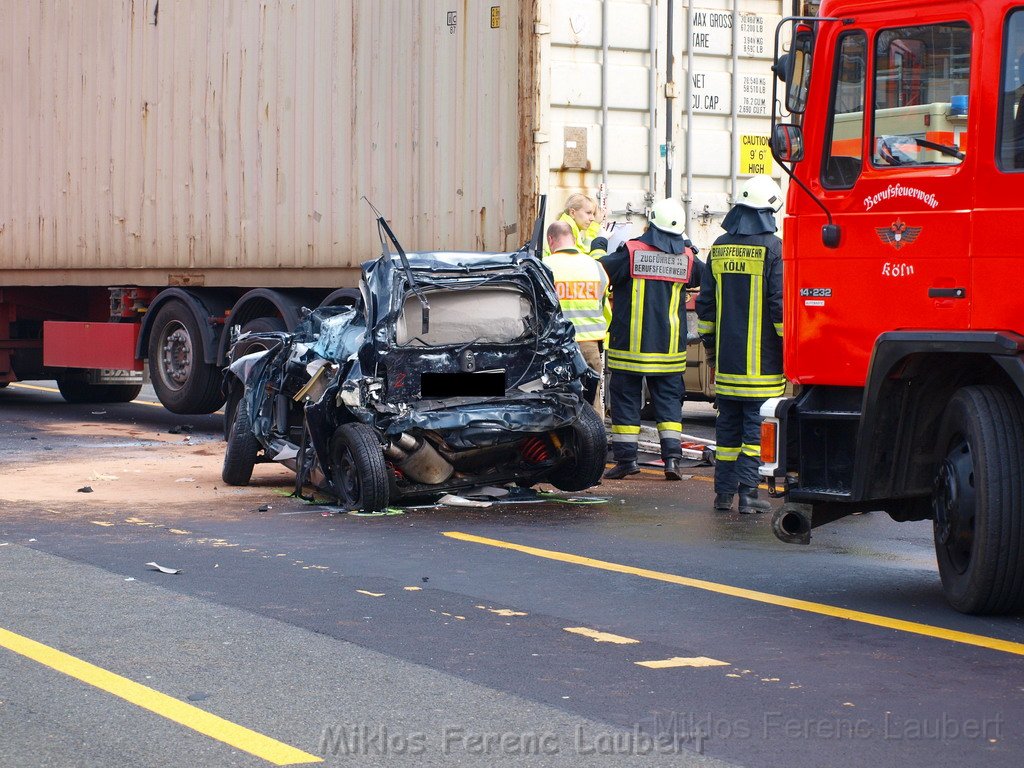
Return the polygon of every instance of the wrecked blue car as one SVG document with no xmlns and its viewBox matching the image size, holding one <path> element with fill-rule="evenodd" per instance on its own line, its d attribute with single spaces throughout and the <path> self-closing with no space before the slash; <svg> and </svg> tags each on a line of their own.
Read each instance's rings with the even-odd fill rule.
<svg viewBox="0 0 1024 768">
<path fill-rule="evenodd" d="M 247 485 L 257 462 L 279 462 L 295 470 L 297 494 L 309 485 L 335 498 L 347 509 L 373 511 L 406 501 L 487 485 L 548 483 L 564 491 L 579 491 L 600 483 L 607 447 L 603 422 L 583 395 L 597 381 L 574 343 L 573 325 L 562 316 L 550 273 L 529 250 L 500 254 L 442 252 L 405 254 L 398 245 L 400 259 L 387 252 L 363 265 L 359 300 L 354 305 L 325 307 L 312 311 L 293 333 L 270 332 L 239 336 L 224 380 L 228 398 L 228 442 L 222 470 L 225 483 Z"/>
</svg>

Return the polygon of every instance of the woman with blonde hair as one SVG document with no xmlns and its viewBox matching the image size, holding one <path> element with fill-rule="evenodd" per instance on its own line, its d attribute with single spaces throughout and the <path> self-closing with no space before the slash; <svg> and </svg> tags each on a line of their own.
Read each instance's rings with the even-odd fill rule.
<svg viewBox="0 0 1024 768">
<path fill-rule="evenodd" d="M 607 253 L 607 238 L 599 236 L 601 225 L 597 203 L 593 198 L 581 192 L 571 194 L 566 202 L 565 207 L 558 220 L 564 222 L 570 226 L 578 250 L 595 258 L 599 258 Z M 544 255 L 548 255 L 547 247 Z"/>
</svg>

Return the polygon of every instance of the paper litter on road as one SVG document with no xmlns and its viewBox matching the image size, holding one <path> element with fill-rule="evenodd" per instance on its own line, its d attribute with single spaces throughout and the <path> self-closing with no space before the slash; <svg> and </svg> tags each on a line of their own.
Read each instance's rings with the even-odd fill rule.
<svg viewBox="0 0 1024 768">
<path fill-rule="evenodd" d="M 181 570 L 162 566 L 154 562 L 149 562 L 144 565 L 149 566 L 154 569 L 162 573 L 173 575 L 179 574 Z"/>
<path fill-rule="evenodd" d="M 491 506 L 493 502 L 478 501 L 451 494 L 446 494 L 439 499 L 437 503 L 443 505 L 462 507 L 486 508 Z"/>
</svg>

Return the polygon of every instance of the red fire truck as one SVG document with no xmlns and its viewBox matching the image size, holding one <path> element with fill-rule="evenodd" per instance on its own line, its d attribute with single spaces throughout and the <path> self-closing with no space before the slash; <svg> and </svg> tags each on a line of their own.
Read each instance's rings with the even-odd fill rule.
<svg viewBox="0 0 1024 768">
<path fill-rule="evenodd" d="M 784 19 L 776 38 L 790 37 L 788 53 L 776 57 L 777 87 L 791 118 L 773 121 L 772 152 L 791 174 L 784 231 L 785 303 L 785 371 L 797 388 L 795 396 L 770 400 L 763 407 L 762 476 L 786 502 L 772 520 L 776 535 L 784 541 L 808 543 L 812 529 L 858 511 L 884 510 L 896 521 L 932 519 L 938 564 L 946 599 L 958 610 L 970 613 L 1007 613 L 1024 609 L 1024 297 L 1024 3 L 999 0 L 825 0 L 816 15 Z"/>
</svg>

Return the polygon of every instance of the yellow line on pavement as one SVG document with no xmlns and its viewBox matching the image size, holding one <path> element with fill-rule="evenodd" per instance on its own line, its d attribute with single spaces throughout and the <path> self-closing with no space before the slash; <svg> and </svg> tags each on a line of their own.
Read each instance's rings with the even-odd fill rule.
<svg viewBox="0 0 1024 768">
<path fill-rule="evenodd" d="M 0 627 L 0 646 L 109 693 L 122 699 L 226 744 L 277 765 L 287 765 L 323 762 L 320 758 L 229 721 L 75 657 Z"/>
<path fill-rule="evenodd" d="M 19 382 L 11 385 L 12 387 L 31 390 L 54 393 L 59 393 L 59 389 L 50 387 L 46 387 L 21 383 Z M 135 399 L 137 400 L 130 401 L 135 404 L 141 404 L 150 406 L 163 407 L 161 403 Z"/>
<path fill-rule="evenodd" d="M 564 631 L 580 635 L 591 638 L 596 642 L 607 642 L 615 644 L 635 644 L 639 642 L 638 640 L 596 630 L 584 627 L 565 627 Z"/>
<path fill-rule="evenodd" d="M 701 656 L 703 657 L 675 657 L 661 660 L 639 661 L 634 663 L 639 666 L 654 669 L 659 669 L 683 667 L 701 667 L 724 666 L 730 663 L 721 661 Z"/>
<path fill-rule="evenodd" d="M 555 551 L 537 548 L 499 540 L 481 537 L 456 531 L 449 531 L 442 534 L 453 539 L 521 552 L 537 557 L 655 580 L 797 610 L 949 641 L 1024 656 L 1024 644 L 935 626 L 808 601 L 713 582 Z"/>
</svg>

